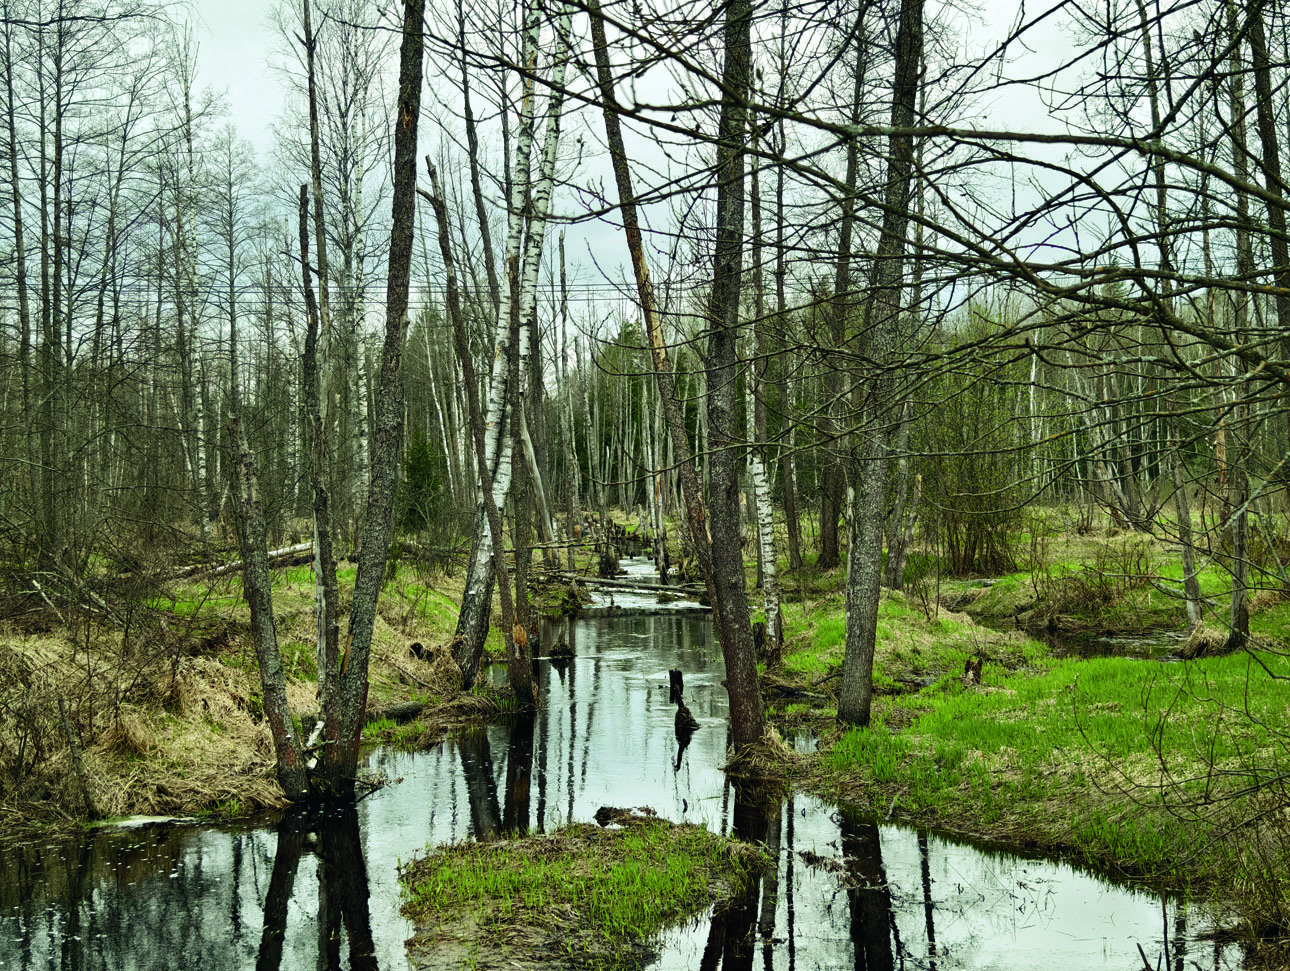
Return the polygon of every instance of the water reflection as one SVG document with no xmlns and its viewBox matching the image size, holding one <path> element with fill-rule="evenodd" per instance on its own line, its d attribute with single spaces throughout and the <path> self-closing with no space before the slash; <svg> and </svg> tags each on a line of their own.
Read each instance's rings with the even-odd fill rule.
<svg viewBox="0 0 1290 971">
<path fill-rule="evenodd" d="M 501 816 L 499 810 L 495 774 L 487 731 L 480 730 L 466 734 L 457 741 L 456 747 L 464 777 L 470 818 L 470 835 L 478 839 L 494 834 L 501 829 Z"/>
<path fill-rule="evenodd" d="M 874 823 L 799 793 L 783 798 L 731 783 L 720 770 L 728 743 L 721 657 L 701 617 L 663 615 L 590 618 L 542 632 L 553 644 L 563 636 L 577 655 L 565 663 L 540 662 L 535 681 L 543 702 L 535 720 L 487 728 L 424 753 L 374 750 L 370 767 L 402 782 L 325 816 L 294 814 L 243 827 L 160 826 L 143 831 L 104 832 L 79 840 L 31 845 L 0 853 L 0 969 L 174 968 L 228 969 L 405 968 L 410 925 L 398 915 L 397 863 L 426 844 L 524 830 L 549 831 L 568 822 L 590 820 L 600 805 L 651 806 L 663 816 L 765 844 L 772 863 L 734 905 L 667 933 L 656 967 L 663 969 L 925 968 L 1141 967 L 1137 944 L 1162 968 L 1238 968 L 1240 953 L 1195 940 L 1206 925 L 1181 905 L 1110 885 L 1062 865 L 987 852 L 945 837 Z M 674 667 L 684 671 L 686 701 L 703 728 L 684 741 L 676 738 L 668 675 Z"/>
<path fill-rule="evenodd" d="M 892 937 L 898 935 L 892 909 L 891 896 L 883 863 L 879 830 L 877 825 L 845 809 L 841 814 L 841 846 L 846 866 L 847 895 L 850 918 L 850 936 L 854 953 L 854 967 L 859 971 L 890 971 L 894 967 Z"/>
</svg>

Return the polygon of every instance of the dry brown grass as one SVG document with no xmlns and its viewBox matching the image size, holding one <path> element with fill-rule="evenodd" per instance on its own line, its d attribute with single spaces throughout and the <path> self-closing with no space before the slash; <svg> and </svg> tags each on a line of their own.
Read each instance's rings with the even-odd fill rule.
<svg viewBox="0 0 1290 971">
<path fill-rule="evenodd" d="M 54 625 L 24 625 L 27 630 L 53 629 L 49 633 L 27 634 L 13 628 L 0 632 L 0 810 L 9 819 L 49 825 L 71 824 L 84 806 L 57 704 L 62 697 L 81 750 L 90 798 L 100 815 L 173 815 L 211 812 L 236 814 L 286 804 L 276 780 L 271 741 L 261 713 L 259 678 L 244 605 L 229 602 L 224 580 L 208 599 L 199 588 L 184 595 L 206 605 L 198 615 L 184 617 L 139 606 L 129 635 L 109 625 L 71 631 Z M 369 668 L 371 708 L 413 699 L 439 704 L 454 697 L 460 677 L 444 630 L 395 602 L 384 605 L 376 621 Z M 274 588 L 279 640 L 288 677 L 288 698 L 296 717 L 308 718 L 317 708 L 312 654 L 314 631 L 312 588 L 298 582 Z M 470 697 L 446 706 L 449 724 L 497 714 L 497 697 Z M 430 646 L 430 661 L 416 660 L 407 649 L 414 638 Z M 436 593 L 452 597 L 462 581 L 435 582 Z"/>
</svg>

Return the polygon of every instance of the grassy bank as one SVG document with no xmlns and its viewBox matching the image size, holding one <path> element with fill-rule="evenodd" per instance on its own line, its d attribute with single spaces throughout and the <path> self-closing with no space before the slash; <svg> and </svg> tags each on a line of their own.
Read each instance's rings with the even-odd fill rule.
<svg viewBox="0 0 1290 971">
<path fill-rule="evenodd" d="M 276 779 L 272 747 L 263 714 L 259 673 L 238 576 L 171 581 L 146 599 L 75 615 L 27 614 L 20 625 L 11 621 L 0 637 L 0 809 L 12 822 L 39 827 L 70 825 L 87 816 L 202 814 L 233 815 L 284 804 Z M 373 637 L 368 704 L 374 708 L 401 701 L 446 702 L 456 693 L 456 670 L 443 648 L 450 641 L 460 595 L 460 580 L 420 576 L 406 569 L 386 585 Z M 274 578 L 275 618 L 292 711 L 301 719 L 317 711 L 312 571 L 306 565 L 277 571 Z M 408 652 L 413 640 L 435 649 L 432 660 L 418 660 Z M 69 729 L 82 754 L 83 774 L 76 771 L 67 741 Z M 421 723 L 417 735 L 444 731 L 442 722 Z M 354 569 L 341 569 L 342 592 L 353 585 Z M 488 712 L 490 702 L 467 697 L 462 704 Z M 442 714 L 460 719 L 462 703 Z M 64 725 L 59 712 L 60 700 L 68 716 Z"/>
<path fill-rule="evenodd" d="M 758 851 L 695 826 L 637 819 L 618 829 L 603 829 L 590 824 L 575 824 L 548 835 L 480 843 L 468 842 L 437 847 L 400 870 L 405 900 L 402 912 L 417 924 L 417 935 L 409 944 L 409 956 L 415 967 L 567 967 L 572 963 L 601 967 L 638 967 L 649 956 L 648 941 L 661 930 L 685 920 L 715 902 L 739 893 L 753 868 L 765 863 Z"/>
<path fill-rule="evenodd" d="M 1190 886 L 1230 903 L 1247 926 L 1259 932 L 1290 926 L 1290 909 L 1285 902 L 1288 747 L 1284 733 L 1290 708 L 1290 658 L 1285 657 L 1290 606 L 1262 596 L 1251 622 L 1254 648 L 1231 655 L 1170 664 L 1126 658 L 1058 658 L 1025 634 L 984 628 L 964 614 L 930 610 L 919 596 L 884 592 L 879 623 L 873 722 L 866 730 L 837 730 L 833 697 L 838 681 L 822 681 L 842 664 L 845 621 L 841 596 L 817 589 L 815 598 L 786 609 L 789 644 L 784 673 L 818 693 L 813 701 L 778 706 L 777 715 L 786 722 L 813 722 L 824 738 L 808 785 L 826 797 L 852 802 L 874 813 L 1069 855 L 1085 863 L 1173 886 Z M 1070 614 L 1075 624 L 1095 626 L 1098 617 L 1121 615 L 1152 584 L 1123 578 L 1121 597 L 1105 596 Z M 973 601 L 1003 598 L 1046 581 L 1021 573 L 987 587 L 946 584 L 952 597 L 974 589 Z M 964 661 L 984 657 L 981 682 L 964 681 Z M 1168 620 L 1178 624 L 1182 606 L 1173 600 Z M 1222 595 L 1221 579 L 1213 579 L 1207 592 Z"/>
</svg>

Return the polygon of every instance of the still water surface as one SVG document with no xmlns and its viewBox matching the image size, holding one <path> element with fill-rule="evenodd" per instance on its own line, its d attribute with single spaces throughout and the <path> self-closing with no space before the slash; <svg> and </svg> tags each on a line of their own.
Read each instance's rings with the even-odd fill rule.
<svg viewBox="0 0 1290 971">
<path fill-rule="evenodd" d="M 545 636 L 564 635 L 578 654 L 569 664 L 539 663 L 542 709 L 531 726 L 496 726 L 418 754 L 380 748 L 368 755 L 368 766 L 392 782 L 354 807 L 219 826 L 176 823 L 106 831 L 72 841 L 31 844 L 0 854 L 0 969 L 407 969 L 404 941 L 414 930 L 400 915 L 396 866 L 429 844 L 526 827 L 541 831 L 590 818 L 601 805 L 649 806 L 665 817 L 764 841 L 777 856 L 777 867 L 759 880 L 756 893 L 724 915 L 708 915 L 663 935 L 653 966 L 666 969 L 967 968 L 1142 968 L 1139 946 L 1153 968 L 1240 968 L 1240 951 L 1206 941 L 1203 916 L 1181 903 L 1051 861 L 1030 859 L 905 827 L 881 824 L 801 794 L 775 803 L 729 786 L 720 768 L 727 747 L 722 661 L 706 618 L 653 605 L 657 613 L 585 617 Z M 677 744 L 667 686 L 669 667 L 685 671 L 687 701 L 702 726 L 685 747 Z M 616 608 L 643 606 L 638 599 L 617 595 Z"/>
</svg>

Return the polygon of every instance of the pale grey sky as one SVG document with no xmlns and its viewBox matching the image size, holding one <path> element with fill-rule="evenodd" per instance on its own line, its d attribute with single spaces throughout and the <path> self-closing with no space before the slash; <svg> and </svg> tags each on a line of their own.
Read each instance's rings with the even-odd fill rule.
<svg viewBox="0 0 1290 971">
<path fill-rule="evenodd" d="M 274 32 L 268 21 L 269 4 L 261 0 L 192 0 L 194 32 L 199 45 L 199 86 L 227 93 L 231 119 L 240 134 L 255 146 L 262 162 L 270 144 L 269 127 L 282 109 L 281 80 L 266 65 L 266 58 L 274 43 Z"/>
</svg>

